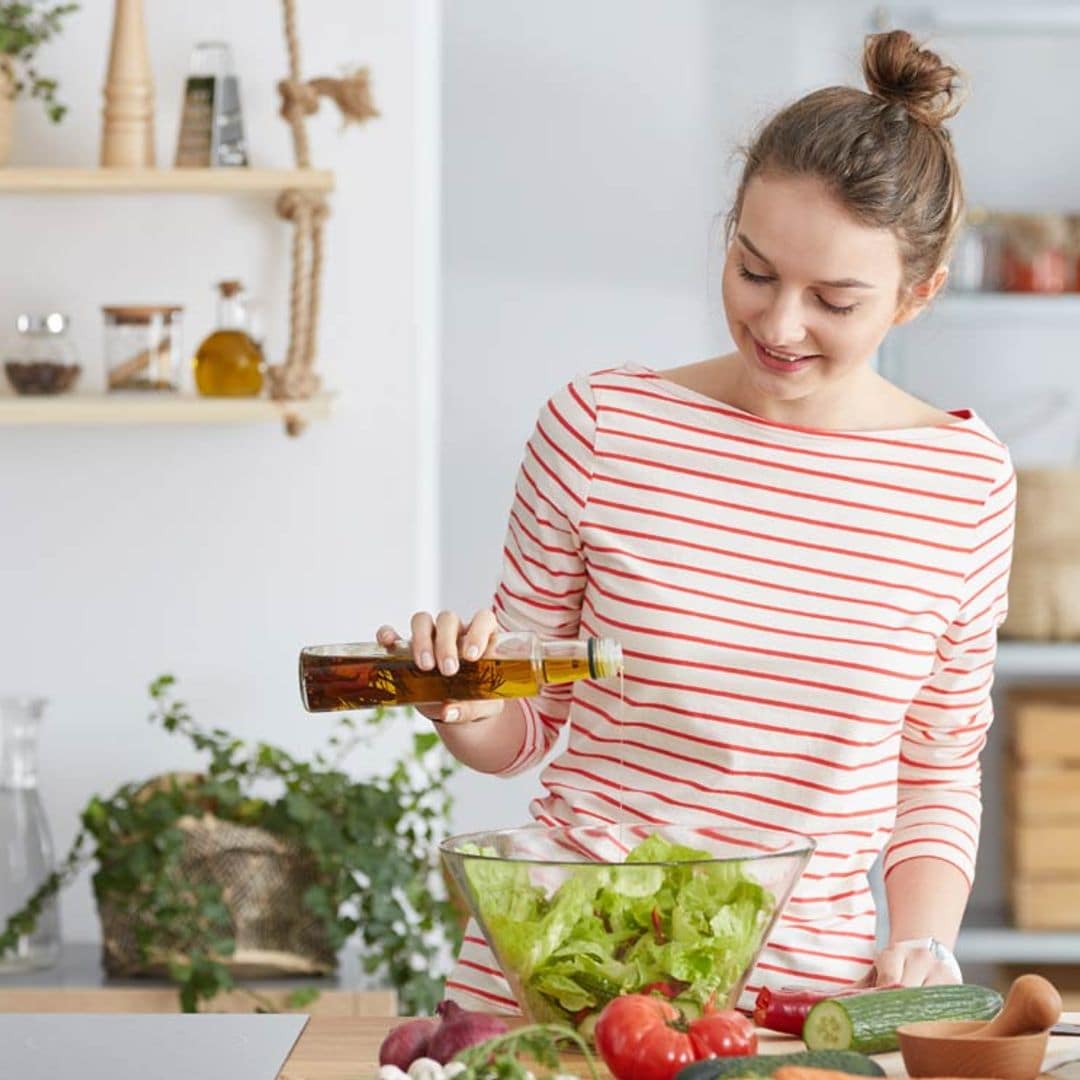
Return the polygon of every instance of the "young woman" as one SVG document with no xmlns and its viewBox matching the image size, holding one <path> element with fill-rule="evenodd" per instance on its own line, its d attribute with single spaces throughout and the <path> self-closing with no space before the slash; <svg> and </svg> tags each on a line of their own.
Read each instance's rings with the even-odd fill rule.
<svg viewBox="0 0 1080 1080">
<path fill-rule="evenodd" d="M 736 352 L 672 369 L 616 368 L 576 379 L 543 408 L 520 470 L 495 605 L 464 624 L 453 612 L 415 614 L 410 631 L 417 663 L 449 672 L 481 651 L 496 629 L 532 629 L 548 637 L 595 635 L 620 639 L 625 657 L 625 703 L 611 684 L 584 682 L 524 701 L 460 703 L 429 711 L 452 754 L 472 768 L 505 776 L 539 763 L 569 722 L 569 745 L 542 773 L 543 795 L 530 805 L 537 821 L 554 824 L 701 819 L 814 835 L 818 848 L 751 976 L 748 995 L 765 983 L 834 987 L 859 981 L 913 985 L 959 980 L 951 952 L 971 885 L 981 817 L 979 755 L 987 737 L 997 627 L 1005 616 L 1014 506 L 1014 474 L 1007 451 L 981 420 L 968 411 L 944 412 L 889 384 L 870 363 L 889 328 L 915 317 L 940 289 L 964 206 L 959 170 L 944 122 L 958 108 L 955 70 L 896 30 L 867 39 L 863 64 L 868 92 L 838 86 L 814 92 L 776 114 L 750 146 L 730 218 L 722 297 Z M 480 935 L 472 928 L 448 990 L 476 1007 L 513 1009 L 515 1003 Z M 866 873 L 883 852 L 891 938 L 883 952 L 875 951 L 875 912 Z"/>
</svg>

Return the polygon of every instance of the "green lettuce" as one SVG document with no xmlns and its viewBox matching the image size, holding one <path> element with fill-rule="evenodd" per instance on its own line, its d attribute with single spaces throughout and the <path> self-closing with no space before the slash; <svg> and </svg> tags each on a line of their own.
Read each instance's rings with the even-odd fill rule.
<svg viewBox="0 0 1080 1080">
<path fill-rule="evenodd" d="M 674 995 L 674 1003 L 694 1014 L 711 1002 L 722 1006 L 748 968 L 775 912 L 775 898 L 769 891 L 747 876 L 740 861 L 713 862 L 709 852 L 671 843 L 654 833 L 629 852 L 624 865 L 577 865 L 550 897 L 530 879 L 529 864 L 482 858 L 465 859 L 465 870 L 485 931 L 503 969 L 535 1018 L 580 1025 L 617 995 L 639 991 L 653 983 L 667 984 Z M 475 850 L 476 855 L 496 854 Z"/>
</svg>

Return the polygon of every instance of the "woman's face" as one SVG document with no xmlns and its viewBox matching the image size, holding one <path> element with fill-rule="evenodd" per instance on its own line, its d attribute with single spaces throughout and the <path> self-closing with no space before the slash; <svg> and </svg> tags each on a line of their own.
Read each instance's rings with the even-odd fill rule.
<svg viewBox="0 0 1080 1080">
<path fill-rule="evenodd" d="M 910 315 L 898 306 L 902 270 L 898 243 L 891 230 L 864 226 L 856 222 L 817 179 L 759 175 L 750 181 L 724 267 L 723 296 L 728 325 L 744 366 L 743 383 L 750 400 L 761 404 L 833 399 L 847 387 L 857 387 L 868 361 L 891 326 Z"/>
</svg>

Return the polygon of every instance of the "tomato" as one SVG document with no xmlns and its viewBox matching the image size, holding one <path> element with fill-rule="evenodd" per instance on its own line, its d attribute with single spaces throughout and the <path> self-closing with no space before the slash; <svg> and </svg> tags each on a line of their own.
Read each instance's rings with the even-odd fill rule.
<svg viewBox="0 0 1080 1080">
<path fill-rule="evenodd" d="M 594 1035 L 597 1050 L 617 1080 L 671 1080 L 680 1069 L 696 1061 L 715 1057 L 754 1054 L 757 1048 L 756 1032 L 750 1020 L 734 1010 L 706 1010 L 701 1017 L 688 1022 L 675 1006 L 660 997 L 636 994 L 618 997 L 607 1004 L 597 1020 Z"/>
<path fill-rule="evenodd" d="M 699 1018 L 689 1023 L 690 1036 L 699 1052 L 699 1059 L 715 1057 L 753 1055 L 757 1050 L 757 1037 L 753 1022 L 737 1010 L 707 1011 Z M 700 1053 L 702 1047 L 709 1052 Z"/>
</svg>

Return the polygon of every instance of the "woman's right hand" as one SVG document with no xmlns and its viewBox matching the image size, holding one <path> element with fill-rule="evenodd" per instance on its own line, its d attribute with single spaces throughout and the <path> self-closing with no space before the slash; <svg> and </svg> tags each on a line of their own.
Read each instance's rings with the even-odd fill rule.
<svg viewBox="0 0 1080 1080">
<path fill-rule="evenodd" d="M 483 610 L 477 613 L 466 626 L 455 613 L 444 610 L 434 617 L 428 612 L 417 612 L 412 616 L 410 624 L 411 645 L 414 663 L 423 670 L 439 669 L 446 676 L 457 672 L 461 659 L 473 660 L 483 655 L 499 628 L 492 610 Z M 498 700 L 457 701 L 418 706 L 418 710 L 429 719 L 446 723 L 461 723 L 494 718 L 502 712 L 506 702 Z M 402 639 L 393 627 L 384 624 L 377 632 L 377 642 L 385 647 Z"/>
</svg>

